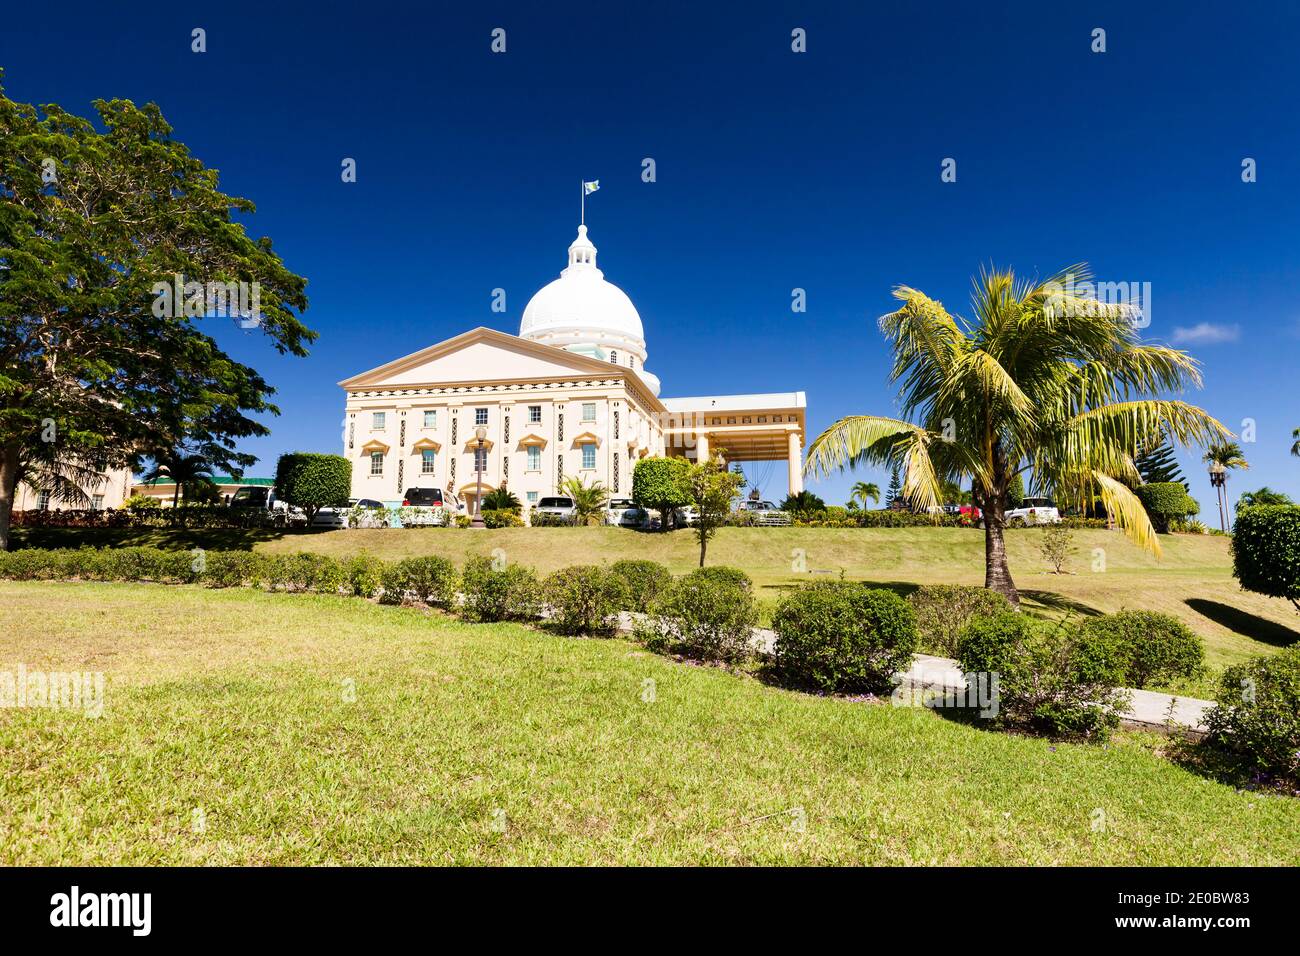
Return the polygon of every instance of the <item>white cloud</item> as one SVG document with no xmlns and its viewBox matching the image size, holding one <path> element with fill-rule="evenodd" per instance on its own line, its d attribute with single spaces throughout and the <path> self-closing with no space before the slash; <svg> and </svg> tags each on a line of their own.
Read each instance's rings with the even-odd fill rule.
<svg viewBox="0 0 1300 956">
<path fill-rule="evenodd" d="M 1175 327 L 1172 337 L 1173 344 L 1208 344 L 1238 341 L 1240 334 L 1240 326 L 1236 324 L 1216 324 L 1208 322 L 1202 322 L 1190 327 Z"/>
</svg>

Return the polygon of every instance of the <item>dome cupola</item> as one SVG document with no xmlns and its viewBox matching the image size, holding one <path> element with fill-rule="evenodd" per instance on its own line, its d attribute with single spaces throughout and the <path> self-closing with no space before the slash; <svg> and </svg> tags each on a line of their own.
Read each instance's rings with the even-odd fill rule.
<svg viewBox="0 0 1300 956">
<path fill-rule="evenodd" d="M 579 225 L 577 237 L 568 249 L 568 264 L 559 277 L 542 288 L 530 299 L 523 312 L 519 334 L 522 338 L 584 354 L 634 370 L 657 396 L 660 381 L 644 368 L 647 355 L 641 318 L 628 296 L 619 288 L 606 280 L 596 264 L 597 249 L 588 237 L 586 225 Z"/>
</svg>

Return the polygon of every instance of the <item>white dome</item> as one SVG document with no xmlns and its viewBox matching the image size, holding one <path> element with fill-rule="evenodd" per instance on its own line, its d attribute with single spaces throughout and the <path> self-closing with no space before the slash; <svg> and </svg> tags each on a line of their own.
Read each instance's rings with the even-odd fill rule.
<svg viewBox="0 0 1300 956">
<path fill-rule="evenodd" d="M 603 274 L 596 266 L 596 249 L 587 238 L 586 225 L 579 227 L 578 239 L 569 247 L 569 265 L 558 278 L 542 288 L 531 298 L 523 312 L 519 335 L 525 338 L 535 338 L 541 333 L 589 333 L 588 341 L 603 345 L 607 335 L 613 347 L 632 345 L 644 349 L 644 333 L 640 316 L 629 298 L 621 289 L 605 280 Z"/>
</svg>

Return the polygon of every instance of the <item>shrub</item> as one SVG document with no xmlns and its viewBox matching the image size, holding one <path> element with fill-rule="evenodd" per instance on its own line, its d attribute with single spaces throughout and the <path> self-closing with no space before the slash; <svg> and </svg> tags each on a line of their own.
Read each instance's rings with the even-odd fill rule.
<svg viewBox="0 0 1300 956">
<path fill-rule="evenodd" d="M 1201 639 L 1176 617 L 1164 613 L 1144 611 L 1125 611 L 1086 620 L 1081 627 L 1099 640 L 1113 642 L 1123 670 L 1118 680 L 1126 686 L 1142 688 L 1151 683 L 1166 684 L 1178 679 L 1196 677 L 1203 668 L 1204 651 Z"/>
<path fill-rule="evenodd" d="M 911 527 L 955 527 L 961 524 L 959 516 L 945 513 L 935 514 L 921 514 L 903 510 L 886 509 L 882 510 L 869 510 L 856 512 L 851 517 L 856 525 L 862 527 L 888 527 L 892 528 Z"/>
<path fill-rule="evenodd" d="M 740 588 L 752 592 L 753 588 L 753 581 L 746 573 L 738 569 L 722 566 L 709 566 L 692 571 L 690 575 L 728 586 Z"/>
<path fill-rule="evenodd" d="M 368 599 L 373 598 L 383 586 L 383 576 L 388 566 L 386 562 L 370 554 L 363 552 L 349 558 L 345 563 L 345 570 L 348 586 L 352 595 Z"/>
<path fill-rule="evenodd" d="M 954 585 L 929 585 L 920 587 L 907 596 L 907 600 L 915 614 L 919 637 L 918 650 L 925 653 L 948 657 L 956 657 L 959 635 L 974 615 L 991 615 L 1012 610 L 1009 601 L 999 593 L 983 587 Z"/>
<path fill-rule="evenodd" d="M 1168 533 L 1171 520 L 1199 514 L 1199 504 L 1189 496 L 1185 487 L 1179 482 L 1156 482 L 1137 486 L 1133 491 L 1145 508 L 1155 530 L 1160 533 Z"/>
<path fill-rule="evenodd" d="M 427 604 L 448 605 L 454 600 L 458 579 L 454 565 L 448 559 L 437 556 L 422 556 L 407 558 L 386 566 L 381 575 L 384 603 L 399 604 L 410 598 Z"/>
<path fill-rule="evenodd" d="M 482 556 L 472 558 L 466 563 L 462 576 L 462 587 L 464 598 L 462 613 L 468 620 L 486 622 L 509 620 L 531 620 L 540 613 L 540 585 L 536 574 L 531 568 L 512 564 L 497 568 L 491 559 Z"/>
<path fill-rule="evenodd" d="M 522 519 L 516 512 L 506 509 L 485 509 L 480 512 L 485 528 L 522 527 L 524 523 Z"/>
<path fill-rule="evenodd" d="M 1074 545 L 1072 532 L 1061 524 L 1049 524 L 1042 532 L 1043 537 L 1040 543 L 1040 550 L 1045 560 L 1051 564 L 1055 573 L 1062 574 L 1071 556 L 1077 549 Z"/>
<path fill-rule="evenodd" d="M 1236 756 L 1246 766 L 1295 784 L 1300 783 L 1300 644 L 1270 656 L 1257 657 L 1247 662 L 1229 667 L 1224 672 L 1215 704 L 1206 715 L 1209 740 Z"/>
<path fill-rule="evenodd" d="M 728 663 L 740 663 L 752 655 L 752 632 L 757 622 L 757 609 L 749 586 L 741 583 L 735 577 L 708 573 L 725 569 L 700 569 L 673 581 L 654 606 L 654 619 L 639 631 L 641 636 L 652 649 L 664 650 L 675 649 L 688 656 Z"/>
<path fill-rule="evenodd" d="M 1275 505 L 1246 508 L 1238 515 L 1235 523 L 1232 544 L 1234 575 L 1245 589 L 1270 596 L 1286 598 L 1300 609 L 1300 506 Z"/>
<path fill-rule="evenodd" d="M 645 613 L 650 611 L 652 605 L 671 583 L 673 577 L 667 567 L 654 561 L 628 559 L 615 562 L 609 569 L 616 575 L 623 579 L 627 597 L 628 609 Z"/>
<path fill-rule="evenodd" d="M 668 530 L 674 509 L 692 503 L 687 480 L 690 463 L 683 457 L 656 457 L 639 458 L 633 469 L 632 498 L 641 507 L 659 511 L 663 517 L 661 529 Z"/>
<path fill-rule="evenodd" d="M 622 577 L 609 569 L 593 565 L 581 565 L 559 570 L 546 578 L 543 587 L 544 598 L 552 612 L 552 622 L 562 634 L 610 634 L 617 626 L 619 613 L 628 602 L 627 587 Z"/>
<path fill-rule="evenodd" d="M 529 526 L 534 527 L 549 527 L 572 526 L 575 522 L 573 518 L 547 512 L 540 512 L 535 508 L 530 510 L 529 517 Z"/>
<path fill-rule="evenodd" d="M 787 685 L 826 692 L 881 693 L 892 689 L 896 672 L 909 666 L 917 643 L 916 618 L 906 602 L 894 592 L 846 582 L 823 582 L 805 586 L 784 599 L 778 607 L 772 623 L 776 634 L 775 654 L 777 671 Z"/>
<path fill-rule="evenodd" d="M 998 711 L 991 718 L 998 725 L 1036 731 L 1054 736 L 1104 739 L 1118 723 L 1125 696 L 1115 689 L 1124 671 L 1111 643 L 1081 629 L 1061 625 L 1050 627 L 1008 610 L 991 616 L 974 616 L 962 631 L 958 644 L 958 662 L 964 673 L 988 675 Z"/>
<path fill-rule="evenodd" d="M 315 589 L 317 560 L 322 556 L 306 553 L 268 555 L 266 566 L 262 570 L 262 583 L 269 590 L 284 590 L 290 592 L 309 591 Z"/>
<path fill-rule="evenodd" d="M 260 553 L 248 551 L 213 551 L 204 553 L 204 568 L 201 578 L 207 586 L 216 588 L 229 587 L 239 587 L 245 584 L 256 584 L 267 577 L 266 558 Z"/>
</svg>

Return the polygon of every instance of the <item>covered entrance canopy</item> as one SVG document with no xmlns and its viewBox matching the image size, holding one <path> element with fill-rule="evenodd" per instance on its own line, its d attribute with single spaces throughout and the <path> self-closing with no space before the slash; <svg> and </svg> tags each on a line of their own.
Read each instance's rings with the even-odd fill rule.
<svg viewBox="0 0 1300 956">
<path fill-rule="evenodd" d="M 698 459 L 720 451 L 727 462 L 784 460 L 787 464 L 789 489 L 792 494 L 802 491 L 802 452 L 806 423 L 806 397 L 803 391 L 783 393 L 669 398 L 660 399 L 668 411 L 664 435 L 668 453 Z"/>
</svg>

